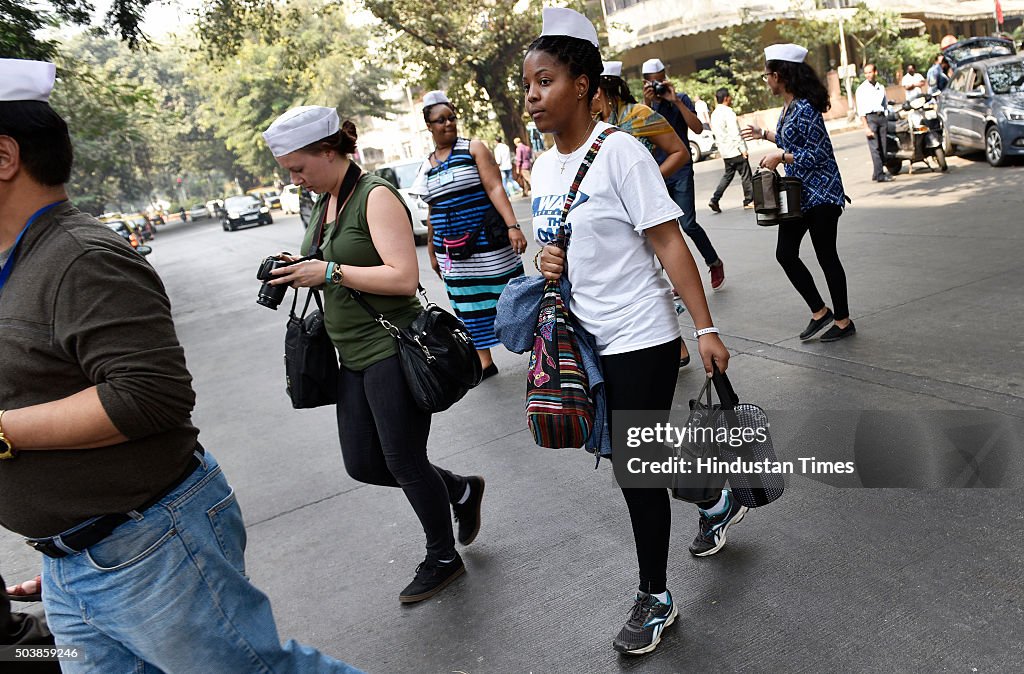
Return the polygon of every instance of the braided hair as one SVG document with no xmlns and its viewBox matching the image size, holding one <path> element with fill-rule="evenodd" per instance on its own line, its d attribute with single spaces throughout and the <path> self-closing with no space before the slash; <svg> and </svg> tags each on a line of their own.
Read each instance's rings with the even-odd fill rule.
<svg viewBox="0 0 1024 674">
<path fill-rule="evenodd" d="M 597 92 L 603 69 L 603 64 L 599 49 L 587 40 L 568 36 L 554 35 L 542 36 L 531 43 L 527 50 L 527 54 L 533 51 L 539 51 L 544 52 L 552 56 L 568 68 L 572 77 L 577 78 L 586 74 L 589 82 L 587 97 L 588 101 L 592 100 Z"/>
<path fill-rule="evenodd" d="M 625 80 L 620 77 L 603 75 L 600 79 L 599 87 L 606 97 L 614 104 L 636 104 L 637 101 L 631 92 Z"/>
</svg>

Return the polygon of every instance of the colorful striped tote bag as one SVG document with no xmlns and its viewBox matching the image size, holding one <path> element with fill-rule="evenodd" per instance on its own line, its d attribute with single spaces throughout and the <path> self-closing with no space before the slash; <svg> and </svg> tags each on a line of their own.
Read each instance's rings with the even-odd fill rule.
<svg viewBox="0 0 1024 674">
<path fill-rule="evenodd" d="M 553 449 L 584 447 L 594 427 L 595 409 L 577 338 L 561 294 L 559 281 L 547 280 L 542 297 L 527 378 L 526 410 L 528 423 L 537 445 Z M 567 250 L 570 238 L 565 223 L 581 182 L 605 139 L 616 130 L 612 127 L 601 133 L 595 140 L 580 166 L 564 205 L 561 218 L 562 224 L 556 244 Z"/>
</svg>

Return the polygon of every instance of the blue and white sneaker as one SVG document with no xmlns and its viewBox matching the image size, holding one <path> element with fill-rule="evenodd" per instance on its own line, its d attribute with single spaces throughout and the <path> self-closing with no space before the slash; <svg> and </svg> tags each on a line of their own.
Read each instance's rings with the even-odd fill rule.
<svg viewBox="0 0 1024 674">
<path fill-rule="evenodd" d="M 679 613 L 669 593 L 667 603 L 662 603 L 653 595 L 643 592 L 638 592 L 629 618 L 613 642 L 614 649 L 622 653 L 636 655 L 648 653 L 654 650 L 660 642 L 663 630 L 672 624 Z"/>
<path fill-rule="evenodd" d="M 722 514 L 715 516 L 709 516 L 702 510 L 698 509 L 699 515 L 698 534 L 689 547 L 690 553 L 697 557 L 710 556 L 719 551 L 726 543 L 726 534 L 728 529 L 742 520 L 748 509 L 740 504 L 731 494 L 731 490 L 725 489 L 723 493 L 727 500 L 728 507 Z"/>
</svg>

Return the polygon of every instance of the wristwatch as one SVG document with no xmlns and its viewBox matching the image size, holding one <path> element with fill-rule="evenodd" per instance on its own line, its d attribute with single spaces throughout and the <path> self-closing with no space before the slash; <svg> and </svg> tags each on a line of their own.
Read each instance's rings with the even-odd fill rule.
<svg viewBox="0 0 1024 674">
<path fill-rule="evenodd" d="M 330 281 L 332 285 L 341 286 L 343 279 L 343 274 L 341 264 L 334 264 L 331 271 L 330 276 Z"/>
<path fill-rule="evenodd" d="M 0 460 L 10 459 L 14 458 L 14 449 L 10 441 L 3 435 L 2 425 L 0 425 Z M 2 417 L 6 410 L 0 410 L 0 421 L 2 421 Z"/>
<path fill-rule="evenodd" d="M 513 229 L 522 230 L 521 225 L 517 222 L 515 223 L 510 225 L 506 224 L 506 226 L 509 230 Z"/>
</svg>

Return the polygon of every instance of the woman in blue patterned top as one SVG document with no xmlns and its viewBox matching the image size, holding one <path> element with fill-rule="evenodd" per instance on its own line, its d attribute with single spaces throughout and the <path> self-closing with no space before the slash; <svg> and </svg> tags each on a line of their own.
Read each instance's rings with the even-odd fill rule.
<svg viewBox="0 0 1024 674">
<path fill-rule="evenodd" d="M 509 280 L 524 273 L 520 257 L 527 244 L 501 181 L 501 175 L 492 153 L 482 141 L 459 137 L 455 109 L 442 92 L 434 91 L 424 97 L 424 118 L 435 144 L 435 150 L 425 160 L 410 192 L 421 195 L 430 207 L 428 252 L 432 268 L 445 283 L 450 302 L 456 314 L 467 326 L 481 361 L 484 379 L 498 373 L 489 349 L 499 343 L 494 332 L 497 299 Z M 508 240 L 492 241 L 480 227 L 485 216 L 493 207 L 508 229 Z M 466 244 L 473 232 L 477 232 L 474 239 L 475 252 L 467 259 L 458 259 L 457 249 Z"/>
<path fill-rule="evenodd" d="M 773 94 L 783 98 L 784 106 L 775 133 L 752 125 L 742 130 L 745 140 L 764 139 L 775 143 L 780 149 L 767 155 L 760 163 L 761 167 L 771 170 L 784 163 L 786 175 L 802 181 L 801 206 L 803 218 L 779 225 L 776 258 L 812 313 L 810 323 L 799 336 L 801 340 L 808 340 L 831 323 L 835 323 L 819 338 L 824 342 L 832 342 L 855 334 L 856 330 L 849 316 L 846 276 L 836 248 L 838 221 L 848 200 L 822 115 L 830 106 L 827 90 L 812 68 L 803 62 L 808 50 L 793 44 L 776 44 L 765 49 L 766 71 L 763 78 Z M 824 274 L 834 306 L 834 311 L 827 306 L 818 291 L 810 272 L 798 256 L 803 236 L 808 232 L 818 261 Z"/>
</svg>

